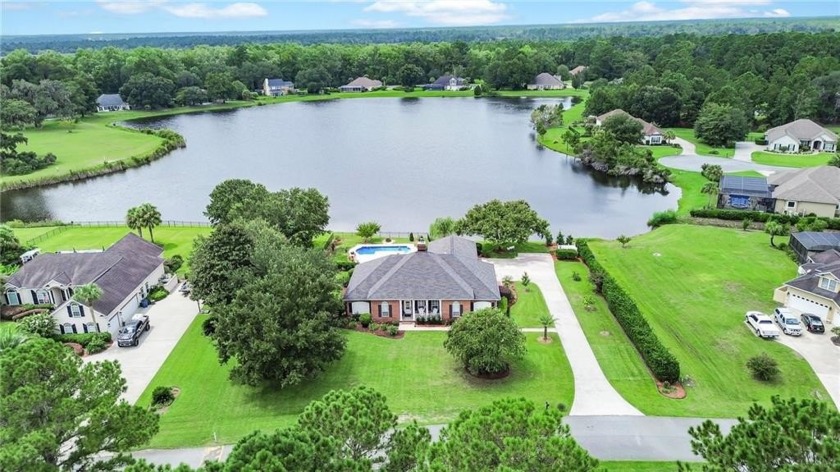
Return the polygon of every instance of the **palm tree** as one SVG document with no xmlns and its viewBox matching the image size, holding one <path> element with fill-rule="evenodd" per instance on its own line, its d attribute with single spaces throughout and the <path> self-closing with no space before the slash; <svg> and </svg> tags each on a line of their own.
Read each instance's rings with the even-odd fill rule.
<svg viewBox="0 0 840 472">
<path fill-rule="evenodd" d="M 546 313 L 539 316 L 538 322 L 543 326 L 544 330 L 543 340 L 547 341 L 548 339 L 547 330 L 549 326 L 554 324 L 554 318 L 549 314 Z"/>
<path fill-rule="evenodd" d="M 701 193 L 708 194 L 709 196 L 709 207 L 712 208 L 712 199 L 717 196 L 718 192 L 718 184 L 715 182 L 708 182 L 701 188 Z"/>
<path fill-rule="evenodd" d="M 17 325 L 9 323 L 10 324 L 4 324 L 4 326 L 0 326 L 0 354 L 8 351 L 26 342 L 30 337 L 19 329 Z"/>
<path fill-rule="evenodd" d="M 161 215 L 158 209 L 150 203 L 143 203 L 138 208 L 138 221 L 141 226 L 148 228 L 151 241 L 154 242 L 153 229 L 156 226 L 160 225 L 161 221 Z"/>
<path fill-rule="evenodd" d="M 127 210 L 126 220 L 126 224 L 130 229 L 138 231 L 140 237 L 142 238 L 143 236 L 142 232 L 143 228 L 139 221 L 139 214 L 138 207 L 134 207 Z"/>
<path fill-rule="evenodd" d="M 94 283 L 83 285 L 81 285 L 75 288 L 73 298 L 76 301 L 91 308 L 91 316 L 97 328 L 97 332 L 100 329 L 97 321 L 93 304 L 102 297 L 103 293 L 101 288 Z"/>
</svg>

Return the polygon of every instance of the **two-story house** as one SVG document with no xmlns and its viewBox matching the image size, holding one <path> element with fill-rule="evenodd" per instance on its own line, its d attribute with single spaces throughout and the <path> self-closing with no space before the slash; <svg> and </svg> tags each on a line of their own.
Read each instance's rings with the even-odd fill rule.
<svg viewBox="0 0 840 472">
<path fill-rule="evenodd" d="M 818 316 L 827 324 L 840 324 L 840 251 L 831 249 L 811 256 L 808 261 L 800 267 L 801 276 L 787 282 L 774 292 L 774 300 L 799 313 L 810 313 Z"/>
</svg>

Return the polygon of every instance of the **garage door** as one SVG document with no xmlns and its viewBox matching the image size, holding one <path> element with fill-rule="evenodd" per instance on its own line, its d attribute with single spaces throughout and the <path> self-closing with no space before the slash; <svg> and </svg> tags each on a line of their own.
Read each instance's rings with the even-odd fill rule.
<svg viewBox="0 0 840 472">
<path fill-rule="evenodd" d="M 804 313 L 809 313 L 817 315 L 824 321 L 829 312 L 829 306 L 826 304 L 818 303 L 802 297 L 796 294 L 788 294 L 788 307 Z"/>
</svg>

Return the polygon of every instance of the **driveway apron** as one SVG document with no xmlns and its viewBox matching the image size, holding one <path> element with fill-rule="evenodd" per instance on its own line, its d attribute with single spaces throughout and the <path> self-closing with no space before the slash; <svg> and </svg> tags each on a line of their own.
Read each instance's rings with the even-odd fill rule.
<svg viewBox="0 0 840 472">
<path fill-rule="evenodd" d="M 808 362 L 828 392 L 835 405 L 840 409 L 840 347 L 834 345 L 830 339 L 832 335 L 828 333 L 824 334 L 816 334 L 805 331 L 801 336 L 797 337 L 782 335 L 777 341 L 794 350 Z"/>
<path fill-rule="evenodd" d="M 107 350 L 101 353 L 85 357 L 83 361 L 90 362 L 109 360 L 119 361 L 122 373 L 127 383 L 127 390 L 121 397 L 130 403 L 135 403 L 162 365 L 193 320 L 198 312 L 197 302 L 175 292 L 164 299 L 138 312 L 149 315 L 151 329 L 142 335 L 138 347 L 118 347 L 115 341 Z"/>
<path fill-rule="evenodd" d="M 554 319 L 555 326 L 573 371 L 575 390 L 570 415 L 586 416 L 591 415 L 607 415 L 622 416 L 627 415 L 642 416 L 642 413 L 623 399 L 607 380 L 600 367 L 555 273 L 553 260 L 549 254 L 522 254 L 514 259 L 490 259 L 496 268 L 498 278 L 509 276 L 515 279 L 520 279 L 523 273 L 527 272 L 531 280 L 540 287 L 550 312 Z"/>
</svg>

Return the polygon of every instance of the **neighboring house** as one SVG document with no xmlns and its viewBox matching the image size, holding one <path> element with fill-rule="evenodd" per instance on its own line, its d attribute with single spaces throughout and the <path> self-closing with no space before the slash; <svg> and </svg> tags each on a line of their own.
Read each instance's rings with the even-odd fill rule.
<svg viewBox="0 0 840 472">
<path fill-rule="evenodd" d="M 798 262 L 804 264 L 814 261 L 815 257 L 825 252 L 835 250 L 840 251 L 840 232 L 797 232 L 791 234 L 789 245 L 792 250 L 796 253 Z"/>
<path fill-rule="evenodd" d="M 775 151 L 788 152 L 799 152 L 803 146 L 810 150 L 832 152 L 838 149 L 837 146 L 838 136 L 833 132 L 808 119 L 799 119 L 784 125 L 769 129 L 765 134 L 768 149 Z"/>
<path fill-rule="evenodd" d="M 264 78 L 262 93 L 267 96 L 276 96 L 287 95 L 295 91 L 293 82 L 283 80 L 280 78 L 274 79 Z"/>
<path fill-rule="evenodd" d="M 432 83 L 422 86 L 426 90 L 438 90 L 457 91 L 467 86 L 467 81 L 463 78 L 450 75 L 443 75 Z"/>
<path fill-rule="evenodd" d="M 810 313 L 818 316 L 827 324 L 840 324 L 840 252 L 832 250 L 813 256 L 812 261 L 802 266 L 804 274 L 786 283 L 774 291 L 774 301 L 781 303 L 798 313 Z"/>
<path fill-rule="evenodd" d="M 125 110 L 130 110 L 129 104 L 124 102 L 119 94 L 102 94 L 96 99 L 97 109 L 98 112 L 103 112 Z"/>
<path fill-rule="evenodd" d="M 628 113 L 620 109 L 616 109 L 596 117 L 595 118 L 595 124 L 600 127 L 610 117 L 618 115 L 625 115 L 629 116 L 642 124 L 642 141 L 647 145 L 657 145 L 666 143 L 663 131 L 654 125 L 645 121 L 644 119 L 634 117 Z"/>
<path fill-rule="evenodd" d="M 339 87 L 341 92 L 357 92 L 370 91 L 376 88 L 383 87 L 382 81 L 369 79 L 368 77 L 359 77 L 346 85 Z"/>
<path fill-rule="evenodd" d="M 439 316 L 445 321 L 456 319 L 466 312 L 496 306 L 500 299 L 500 294 L 494 266 L 479 259 L 474 241 L 455 236 L 450 236 L 429 243 L 419 242 L 415 253 L 388 256 L 360 264 L 355 268 L 343 298 L 347 314 L 371 313 L 375 321 L 414 321 L 417 316 Z"/>
<path fill-rule="evenodd" d="M 115 335 L 121 326 L 130 319 L 153 285 L 157 285 L 164 274 L 164 261 L 160 247 L 130 233 L 104 251 L 93 253 L 48 253 L 38 255 L 21 267 L 6 283 L 4 296 L 7 305 L 44 304 L 54 305 L 54 314 L 60 333 L 74 333 L 108 331 Z M 98 284 L 104 295 L 91 306 L 85 306 L 73 300 L 74 287 L 92 283 Z"/>
<path fill-rule="evenodd" d="M 570 71 L 570 74 L 574 76 L 582 73 L 586 71 L 589 67 L 581 65 L 574 68 Z"/>
<path fill-rule="evenodd" d="M 774 173 L 767 178 L 768 184 L 775 200 L 775 213 L 782 213 L 804 215 L 813 214 L 823 217 L 834 217 L 840 214 L 840 168 L 832 166 L 820 166 L 822 167 L 806 168 Z"/>
<path fill-rule="evenodd" d="M 764 211 L 768 211 L 774 209 L 774 202 L 766 178 L 762 177 L 744 177 L 740 176 L 724 175 L 720 181 L 717 208 Z"/>
<path fill-rule="evenodd" d="M 527 90 L 556 90 L 563 89 L 565 86 L 561 77 L 544 72 L 539 74 L 534 78 L 533 83 L 527 85 Z"/>
</svg>

